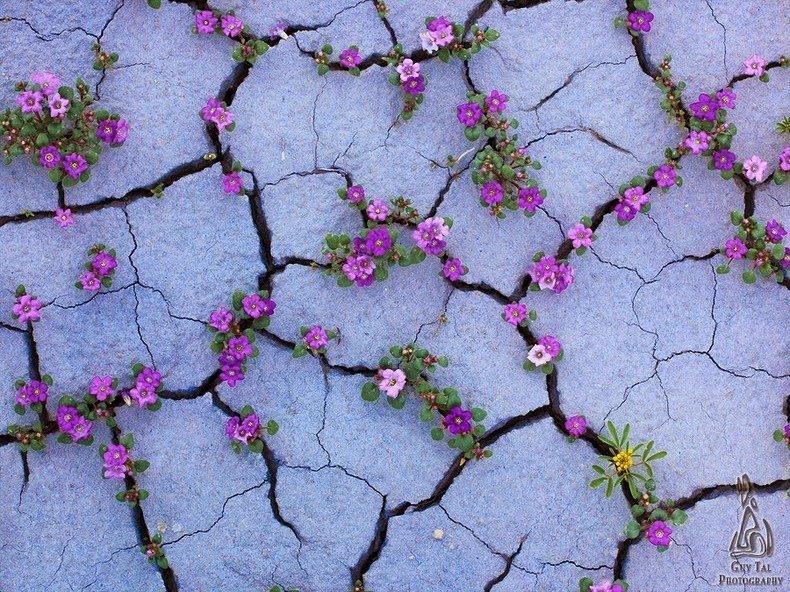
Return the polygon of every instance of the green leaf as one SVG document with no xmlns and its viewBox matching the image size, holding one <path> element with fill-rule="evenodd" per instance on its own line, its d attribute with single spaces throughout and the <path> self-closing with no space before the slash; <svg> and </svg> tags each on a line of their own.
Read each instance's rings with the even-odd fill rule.
<svg viewBox="0 0 790 592">
<path fill-rule="evenodd" d="M 486 411 L 480 408 L 471 408 L 472 417 L 475 422 L 479 422 L 484 420 L 487 415 Z"/>
<path fill-rule="evenodd" d="M 318 74 L 319 76 L 323 76 L 329 72 L 329 68 L 328 65 L 324 64 L 318 64 L 317 69 Z"/>
<path fill-rule="evenodd" d="M 671 519 L 674 524 L 678 526 L 682 525 L 687 519 L 687 514 L 683 511 L 679 509 L 674 509 L 671 516 Z"/>
<path fill-rule="evenodd" d="M 294 358 L 304 357 L 308 353 L 306 347 L 303 345 L 299 344 L 294 347 L 292 354 L 293 359 Z"/>
<path fill-rule="evenodd" d="M 373 382 L 366 382 L 362 388 L 361 395 L 362 399 L 369 402 L 373 402 L 377 400 L 380 395 L 380 391 L 377 385 Z"/>
<path fill-rule="evenodd" d="M 729 265 L 724 264 L 720 265 L 716 268 L 716 273 L 719 274 L 725 274 L 729 273 L 730 269 Z"/>
<path fill-rule="evenodd" d="M 120 437 L 119 440 L 120 444 L 124 446 L 128 450 L 132 450 L 134 446 L 134 437 L 132 433 L 127 433 Z"/>
<path fill-rule="evenodd" d="M 401 358 L 403 353 L 403 348 L 400 346 L 391 346 L 390 351 L 391 355 L 396 358 Z"/>
<path fill-rule="evenodd" d="M 594 583 L 592 579 L 588 577 L 585 577 L 579 580 L 579 588 L 580 592 L 588 592 Z"/>
<path fill-rule="evenodd" d="M 146 460 L 138 460 L 134 462 L 134 469 L 137 473 L 141 473 L 148 469 L 150 465 L 150 462 Z"/>
<path fill-rule="evenodd" d="M 352 286 L 354 283 L 350 280 L 344 275 L 339 275 L 336 282 L 339 287 L 343 287 L 343 288 Z"/>
<path fill-rule="evenodd" d="M 444 437 L 444 431 L 439 427 L 434 427 L 431 431 L 431 436 L 433 440 L 437 441 L 441 441 Z"/>
<path fill-rule="evenodd" d="M 627 523 L 625 531 L 626 537 L 629 539 L 634 539 L 638 537 L 641 531 L 640 525 L 635 521 L 632 520 Z"/>
<path fill-rule="evenodd" d="M 429 409 L 425 407 L 421 408 L 419 413 L 421 421 L 428 422 L 432 421 L 434 417 L 433 412 Z"/>
<path fill-rule="evenodd" d="M 259 454 L 263 451 L 263 442 L 259 439 L 255 439 L 247 446 L 252 453 Z"/>
<path fill-rule="evenodd" d="M 481 135 L 481 131 L 479 126 L 474 126 L 472 127 L 467 127 L 464 132 L 465 136 L 470 142 L 474 142 L 479 139 L 480 135 Z"/>
<path fill-rule="evenodd" d="M 156 561 L 158 566 L 162 569 L 167 569 L 169 565 L 168 560 L 164 557 L 158 557 Z"/>
<path fill-rule="evenodd" d="M 25 415 L 26 411 L 26 407 L 23 407 L 25 406 L 19 404 L 15 404 L 14 406 L 14 410 L 17 414 L 21 415 Z"/>
<path fill-rule="evenodd" d="M 614 488 L 614 481 L 611 479 L 609 479 L 607 484 L 606 493 L 606 498 L 610 498 L 612 496 Z"/>
<path fill-rule="evenodd" d="M 240 417 L 244 418 L 255 413 L 254 409 L 251 405 L 247 404 L 248 405 L 244 405 L 240 412 Z"/>
<path fill-rule="evenodd" d="M 439 366 L 443 368 L 447 368 L 449 364 L 448 359 L 446 356 L 442 355 L 443 356 L 440 356 L 437 362 Z"/>
<path fill-rule="evenodd" d="M 388 396 L 386 398 L 391 407 L 398 410 L 402 409 L 405 405 L 406 401 L 406 396 L 402 391 L 397 397 L 393 398 Z"/>
<path fill-rule="evenodd" d="M 267 422 L 267 430 L 270 436 L 274 436 L 279 430 L 279 426 L 277 422 L 275 420 L 271 419 Z"/>
<path fill-rule="evenodd" d="M 550 375 L 553 371 L 554 370 L 554 366 L 553 362 L 549 362 L 539 367 L 540 368 L 541 372 L 546 375 Z"/>
<path fill-rule="evenodd" d="M 607 482 L 607 477 L 598 477 L 600 478 L 593 479 L 590 483 L 590 487 L 593 488 L 597 488 L 602 485 L 606 480 Z"/>
<path fill-rule="evenodd" d="M 612 438 L 612 441 L 619 447 L 621 443 L 621 440 L 614 425 L 612 421 L 607 421 L 607 428 Z"/>
<path fill-rule="evenodd" d="M 637 518 L 641 516 L 645 513 L 645 508 L 640 505 L 636 504 L 632 506 L 631 511 L 634 518 Z"/>
<path fill-rule="evenodd" d="M 159 9 L 161 6 L 161 0 L 148 0 L 148 6 L 154 9 Z"/>
<path fill-rule="evenodd" d="M 161 399 L 157 399 L 154 403 L 150 404 L 149 404 L 145 407 L 150 411 L 154 412 L 159 410 L 162 406 L 162 401 Z"/>
<path fill-rule="evenodd" d="M 465 452 L 469 450 L 473 447 L 474 443 L 474 438 L 470 434 L 466 434 L 457 438 L 456 439 L 456 447 L 462 451 Z"/>
<path fill-rule="evenodd" d="M 125 499 L 126 491 L 121 491 L 117 493 L 115 497 L 116 497 L 117 501 L 121 502 L 125 502 L 126 501 Z"/>
</svg>

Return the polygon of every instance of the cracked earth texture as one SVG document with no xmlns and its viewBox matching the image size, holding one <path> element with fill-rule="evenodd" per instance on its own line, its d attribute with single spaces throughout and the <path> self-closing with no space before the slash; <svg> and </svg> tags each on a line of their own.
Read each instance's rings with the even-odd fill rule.
<svg viewBox="0 0 790 592">
<path fill-rule="evenodd" d="M 654 197 L 652 210 L 621 229 L 612 215 L 617 186 L 663 160 L 663 151 L 683 138 L 677 124 L 667 124 L 652 78 L 664 53 L 672 53 L 675 78 L 687 82 L 689 98 L 731 84 L 737 93 L 735 153 L 777 155 L 784 145 L 772 128 L 790 106 L 790 74 L 774 68 L 769 85 L 740 76 L 742 61 L 755 53 L 771 59 L 789 51 L 790 13 L 782 0 L 655 2 L 653 31 L 638 40 L 611 25 L 626 3 L 612 0 L 389 0 L 387 19 L 379 19 L 372 0 L 167 2 L 154 11 L 142 0 L 0 0 L 0 105 L 14 103 L 13 82 L 47 69 L 68 83 L 83 75 L 104 108 L 121 113 L 133 130 L 123 149 L 106 151 L 88 183 L 60 190 L 21 158 L 0 173 L 0 424 L 15 423 L 11 385 L 16 379 L 52 374 L 58 393 L 80 393 L 94 374 L 124 376 L 135 361 L 154 366 L 166 377 L 161 411 L 117 410 L 117 428 L 95 430 L 99 443 L 132 431 L 138 454 L 152 465 L 139 479 L 151 496 L 134 510 L 113 500 L 117 484 L 102 478 L 96 449 L 49 442 L 44 452 L 20 453 L 9 436 L 0 436 L 0 591 L 262 591 L 276 584 L 306 592 L 346 592 L 358 578 L 374 592 L 575 590 L 580 578 L 628 580 L 634 590 L 700 591 L 718 587 L 720 574 L 733 575 L 728 547 L 741 518 L 736 479 L 748 473 L 762 514 L 776 533 L 771 575 L 790 579 L 788 451 L 771 440 L 771 432 L 789 421 L 788 282 L 745 286 L 737 273 L 717 276 L 715 253 L 731 235 L 730 210 L 787 223 L 788 187 L 723 180 L 697 157 L 683 157 L 684 186 Z M 360 230 L 361 218 L 337 199 L 337 188 L 363 184 L 370 197 L 411 197 L 421 213 L 454 218 L 447 250 L 470 267 L 456 282 L 443 279 L 436 259 L 395 271 L 388 282 L 343 290 L 321 273 L 323 235 Z M 445 158 L 469 148 L 454 113 L 467 90 L 487 92 L 494 87 L 509 95 L 508 114 L 521 120 L 520 137 L 543 167 L 536 176 L 549 197 L 534 218 L 512 215 L 498 222 L 479 206 L 468 157 L 451 170 Z M 359 391 L 391 344 L 413 341 L 451 360 L 436 378 L 488 413 L 483 441 L 494 457 L 462 465 L 453 449 L 433 443 L 411 400 L 402 412 L 360 400 Z M 590 466 L 605 449 L 595 434 L 608 421 L 631 424 L 635 440 L 653 440 L 670 454 L 655 464 L 659 496 L 672 498 L 689 516 L 666 553 L 623 536 L 631 502 L 617 491 L 611 500 L 589 487 Z M 225 303 L 233 290 L 269 289 L 278 306 L 245 380 L 233 389 L 220 382 L 205 325 L 210 311 Z M 418 48 L 424 16 L 441 14 L 461 23 L 494 26 L 502 37 L 468 63 L 443 64 Z M 233 62 L 231 39 L 191 34 L 195 8 L 235 9 L 259 38 L 283 20 L 290 33 L 252 66 Z M 584 215 L 592 217 L 599 238 L 584 257 L 571 256 L 577 282 L 565 293 L 527 292 L 529 260 L 537 250 L 568 256 L 567 231 Z M 393 127 L 400 100 L 378 58 L 397 42 L 420 57 L 430 80 L 425 103 L 410 122 Z M 233 455 L 223 429 L 228 416 L 249 403 L 282 426 L 260 454 Z M 112 288 L 91 296 L 72 287 L 87 248 L 98 240 L 117 249 L 119 265 Z M 337 70 L 319 78 L 310 54 L 327 42 L 339 48 L 357 44 L 364 59 L 359 80 Z M 300 324 L 339 326 L 344 339 L 319 357 L 290 358 Z M 521 370 L 534 334 L 556 334 L 566 356 L 551 376 Z M 10 315 L 14 287 L 21 283 L 45 303 L 41 322 L 25 330 Z M 238 129 L 220 136 L 195 114 L 210 96 L 230 103 Z M 515 330 L 499 318 L 503 305 L 520 299 L 540 313 L 530 329 Z M 248 197 L 222 194 L 222 168 L 241 160 Z M 138 550 L 157 531 L 171 566 L 163 570 L 148 564 Z M 565 441 L 564 418 L 584 414 L 593 430 L 571 446 Z M 121 58 L 107 73 L 92 70 L 94 42 Z M 71 207 L 77 223 L 63 231 L 51 220 L 55 207 Z"/>
</svg>

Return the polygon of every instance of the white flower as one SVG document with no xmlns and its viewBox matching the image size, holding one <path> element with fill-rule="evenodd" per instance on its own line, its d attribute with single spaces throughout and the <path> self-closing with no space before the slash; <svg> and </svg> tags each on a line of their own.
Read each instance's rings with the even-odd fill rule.
<svg viewBox="0 0 790 592">
<path fill-rule="evenodd" d="M 536 366 L 540 366 L 545 364 L 551 361 L 551 356 L 549 356 L 544 345 L 534 345 L 531 349 L 527 355 L 527 359 L 532 362 Z"/>
<path fill-rule="evenodd" d="M 422 48 L 431 54 L 438 51 L 438 46 L 430 31 L 425 31 L 420 34 L 420 39 L 422 44 Z"/>
</svg>

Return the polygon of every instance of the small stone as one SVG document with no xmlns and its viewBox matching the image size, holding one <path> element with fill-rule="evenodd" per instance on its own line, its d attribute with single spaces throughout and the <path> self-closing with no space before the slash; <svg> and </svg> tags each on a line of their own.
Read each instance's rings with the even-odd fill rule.
<svg viewBox="0 0 790 592">
<path fill-rule="evenodd" d="M 441 529 L 435 529 L 433 532 L 433 538 L 439 540 L 443 539 L 444 535 L 444 531 Z"/>
</svg>

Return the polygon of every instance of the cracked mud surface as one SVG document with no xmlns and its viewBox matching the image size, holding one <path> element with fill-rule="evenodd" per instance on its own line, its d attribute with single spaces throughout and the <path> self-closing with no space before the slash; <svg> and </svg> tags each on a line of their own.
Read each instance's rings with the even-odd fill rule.
<svg viewBox="0 0 790 592">
<path fill-rule="evenodd" d="M 0 591 L 259 591 L 277 584 L 307 592 L 345 592 L 360 578 L 374 592 L 575 590 L 581 577 L 626 579 L 634 590 L 709 590 L 731 569 L 728 545 L 740 522 L 736 479 L 748 472 L 763 516 L 775 527 L 772 575 L 790 578 L 788 452 L 770 438 L 789 419 L 788 282 L 744 285 L 737 274 L 715 275 L 719 249 L 731 235 L 731 209 L 788 224 L 789 186 L 724 181 L 698 157 L 683 157 L 684 187 L 651 191 L 652 211 L 619 228 L 612 213 L 619 185 L 661 159 L 683 136 L 658 107 L 662 96 L 651 79 L 663 54 L 672 53 L 675 76 L 688 82 L 688 97 L 733 83 L 739 102 L 730 119 L 739 127 L 733 151 L 770 157 L 785 145 L 772 128 L 790 106 L 789 71 L 773 69 L 770 84 L 739 77 L 741 62 L 755 52 L 770 59 L 787 52 L 788 9 L 781 0 L 656 2 L 653 31 L 637 41 L 611 25 L 626 3 L 610 0 L 390 1 L 387 19 L 380 19 L 371 0 L 166 2 L 155 12 L 141 0 L 64 1 L 0 0 L 0 99 L 4 108 L 14 101 L 13 83 L 43 69 L 57 73 L 66 83 L 81 75 L 96 91 L 101 107 L 121 113 L 133 129 L 124 148 L 105 152 L 88 183 L 61 191 L 20 158 L 0 172 L 0 425 L 14 423 L 12 382 L 52 374 L 58 394 L 83 392 L 93 374 L 124 376 L 135 361 L 154 366 L 164 377 L 163 408 L 154 414 L 119 408 L 117 428 L 96 430 L 97 441 L 107 443 L 130 431 L 151 469 L 137 478 L 152 495 L 135 510 L 115 501 L 116 483 L 102 479 L 96 449 L 58 444 L 50 434 L 46 451 L 21 454 L 8 436 L 0 436 Z M 337 198 L 336 189 L 356 184 L 377 198 L 410 197 L 422 214 L 454 218 L 447 249 L 471 269 L 456 282 L 443 279 L 437 259 L 398 270 L 384 284 L 343 290 L 321 273 L 323 234 L 359 231 L 364 221 Z M 469 147 L 454 114 L 467 90 L 509 94 L 508 113 L 521 121 L 520 138 L 543 167 L 536 176 L 549 197 L 534 217 L 491 218 L 479 205 L 467 155 L 453 170 L 443 163 Z M 487 412 L 489 460 L 461 465 L 453 450 L 432 441 L 411 400 L 402 412 L 360 400 L 359 391 L 391 344 L 413 342 L 451 360 L 435 378 Z M 572 446 L 564 440 L 564 418 L 581 413 L 596 432 L 610 419 L 670 453 L 655 465 L 657 486 L 690 516 L 661 555 L 646 540 L 624 541 L 631 500 L 589 489 L 590 466 L 606 448 L 591 431 Z M 205 325 L 209 314 L 235 290 L 269 289 L 278 306 L 244 381 L 233 389 L 220 382 Z M 282 20 L 291 34 L 251 66 L 233 62 L 229 38 L 191 34 L 194 8 L 235 9 L 260 38 Z M 461 23 L 493 26 L 502 37 L 468 63 L 441 64 L 418 47 L 424 16 L 441 14 Z M 568 257 L 567 231 L 582 216 L 591 216 L 598 238 L 586 256 L 570 255 L 577 281 L 566 293 L 527 292 L 529 260 L 537 250 Z M 393 126 L 400 102 L 379 59 L 397 41 L 420 61 L 431 82 L 424 104 L 409 123 Z M 261 454 L 232 454 L 223 427 L 247 403 L 282 426 Z M 73 287 L 87 249 L 97 241 L 116 248 L 119 265 L 112 288 L 92 296 Z M 335 71 L 318 78 L 311 53 L 327 41 L 337 48 L 357 44 L 364 59 L 360 79 Z M 343 341 L 318 357 L 290 358 L 300 324 L 342 328 Z M 549 377 L 520 368 L 530 346 L 546 332 L 561 339 L 566 356 Z M 21 282 L 44 303 L 41 322 L 26 330 L 10 316 L 14 287 Z M 196 114 L 208 97 L 222 97 L 236 114 L 237 130 L 217 136 Z M 520 299 L 540 314 L 529 329 L 516 330 L 499 319 L 503 305 Z M 161 532 L 170 567 L 162 571 L 146 563 L 138 548 L 154 532 Z M 221 173 L 234 159 L 242 161 L 247 198 L 222 194 Z M 107 73 L 92 70 L 92 44 L 121 57 Z M 57 206 L 73 211 L 77 224 L 62 230 L 51 219 Z"/>
</svg>

